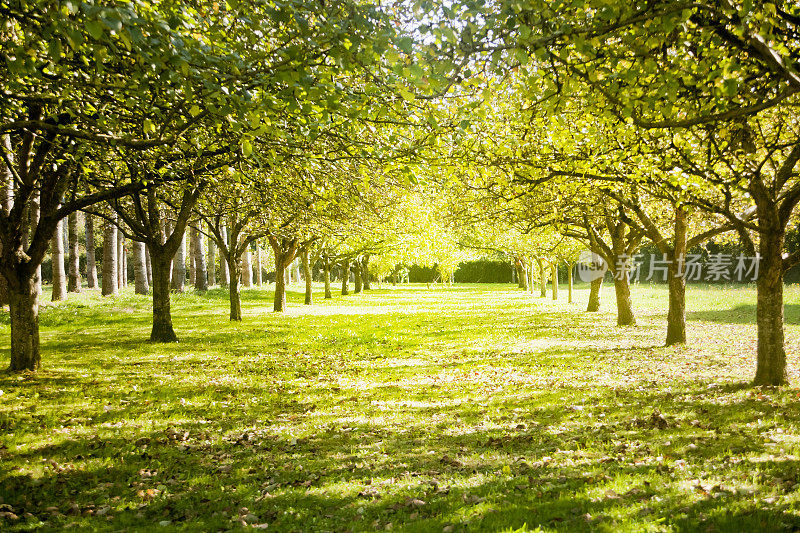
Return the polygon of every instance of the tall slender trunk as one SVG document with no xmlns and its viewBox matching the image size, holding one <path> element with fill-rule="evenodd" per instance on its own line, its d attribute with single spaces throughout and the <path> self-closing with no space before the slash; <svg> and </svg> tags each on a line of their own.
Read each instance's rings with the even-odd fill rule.
<svg viewBox="0 0 800 533">
<path fill-rule="evenodd" d="M 313 293 L 311 269 L 309 262 L 309 255 L 308 251 L 304 249 L 301 256 L 303 273 L 305 284 L 305 294 L 304 305 L 313 305 Z"/>
<path fill-rule="evenodd" d="M 532 296 L 535 291 L 535 276 L 534 261 L 535 260 L 531 259 L 529 264 L 527 285 L 528 283 L 528 291 Z"/>
<path fill-rule="evenodd" d="M 152 285 L 152 267 L 149 249 L 146 245 L 145 248 L 145 255 L 146 275 L 147 281 L 149 286 Z"/>
<path fill-rule="evenodd" d="M 0 163 L 0 203 L 5 213 L 10 213 L 13 207 L 14 191 L 14 175 L 11 167 L 4 163 Z M 0 305 L 9 304 L 8 283 L 4 275 L 0 275 Z M 13 160 L 13 150 L 11 140 L 9 134 L 0 136 L 0 141 L 2 147 L 10 161 Z M 2 249 L 0 245 L 0 253 L 2 253 Z"/>
<path fill-rule="evenodd" d="M 568 263 L 567 273 L 568 283 L 568 303 L 571 304 L 573 303 L 573 290 L 574 286 L 573 277 L 573 273 L 574 263 Z"/>
<path fill-rule="evenodd" d="M 172 289 L 178 292 L 183 292 L 186 276 L 186 235 L 184 234 L 173 258 L 172 275 Z"/>
<path fill-rule="evenodd" d="M 555 302 L 558 298 L 559 283 L 558 276 L 558 265 L 556 261 L 551 262 L 551 272 L 552 294 L 552 298 Z"/>
<path fill-rule="evenodd" d="M 208 290 L 207 270 L 206 259 L 206 254 L 203 236 L 196 225 L 191 227 L 191 233 L 194 244 L 194 261 L 195 269 L 194 286 L 197 291 L 204 292 Z"/>
<path fill-rule="evenodd" d="M 189 285 L 196 287 L 197 279 L 196 265 L 197 245 L 196 236 L 194 232 L 194 229 L 191 225 L 188 229 L 189 237 L 188 253 L 189 265 Z"/>
<path fill-rule="evenodd" d="M 545 298 L 547 295 L 546 287 L 547 283 L 546 265 L 545 261 L 541 259 L 537 259 L 538 264 L 539 268 L 540 288 L 540 297 Z"/>
<path fill-rule="evenodd" d="M 263 268 L 262 249 L 260 244 L 256 240 L 256 260 L 255 262 L 256 266 L 256 270 L 255 281 L 257 286 L 260 287 L 263 285 Z"/>
<path fill-rule="evenodd" d="M 124 237 L 118 227 L 117 232 L 117 247 L 118 251 L 117 256 L 117 263 L 118 271 L 117 276 L 118 286 L 120 290 L 127 285 L 127 275 L 126 255 Z"/>
<path fill-rule="evenodd" d="M 758 337 L 757 350 L 757 367 L 753 384 L 774 386 L 786 384 L 788 380 L 784 340 L 783 262 L 782 255 L 785 236 L 785 229 L 779 224 L 770 222 L 768 215 L 763 217 L 759 214 L 759 222 L 763 227 L 759 236 L 759 250 L 760 260 L 757 284 L 757 304 L 756 308 Z"/>
<path fill-rule="evenodd" d="M 224 287 L 229 287 L 229 282 L 230 276 L 228 262 L 223 256 L 225 255 L 222 252 L 219 254 L 220 258 L 220 284 Z M 227 230 L 226 226 L 221 226 L 220 233 L 223 241 L 228 243 Z"/>
<path fill-rule="evenodd" d="M 325 295 L 324 298 L 327 299 L 332 299 L 331 283 L 330 268 L 330 262 L 328 258 L 323 258 L 323 274 Z"/>
<path fill-rule="evenodd" d="M 361 266 L 360 262 L 358 258 L 356 258 L 353 263 L 354 281 L 354 293 L 358 293 L 362 292 L 363 285 L 362 282 L 361 270 Z"/>
<path fill-rule="evenodd" d="M 58 301 L 65 300 L 67 296 L 67 285 L 64 264 L 63 221 L 59 221 L 56 226 L 56 229 L 51 240 L 52 278 L 52 301 Z"/>
<path fill-rule="evenodd" d="M 86 261 L 87 283 L 87 288 L 94 289 L 98 288 L 98 281 L 96 264 L 95 251 L 94 224 L 93 216 L 85 212 L 85 229 Z"/>
<path fill-rule="evenodd" d="M 174 331 L 171 317 L 170 284 L 171 259 L 165 252 L 151 250 L 151 261 L 153 273 L 153 322 L 150 341 L 155 342 L 177 342 L 177 337 Z"/>
<path fill-rule="evenodd" d="M 246 288 L 251 288 L 253 284 L 252 267 L 252 256 L 251 252 L 248 248 L 242 255 L 241 265 L 242 275 L 242 286 Z"/>
<path fill-rule="evenodd" d="M 349 288 L 350 266 L 350 259 L 345 259 L 342 266 L 342 273 L 343 271 L 341 294 L 344 295 L 349 295 Z"/>
<path fill-rule="evenodd" d="M 116 295 L 119 288 L 117 280 L 117 229 L 115 225 L 111 220 L 104 223 L 104 232 L 102 272 L 102 295 L 107 296 Z"/>
<path fill-rule="evenodd" d="M 668 284 L 669 302 L 667 322 L 666 346 L 686 343 L 685 312 L 685 264 L 687 248 L 687 235 L 686 212 L 680 207 L 675 207 L 674 239 L 673 250 L 669 257 L 670 261 L 668 268 Z"/>
<path fill-rule="evenodd" d="M 213 239 L 209 238 L 207 242 L 207 283 L 210 288 L 216 285 L 216 247 L 215 243 Z"/>
<path fill-rule="evenodd" d="M 81 292 L 81 280 L 79 259 L 80 261 L 78 226 L 78 212 L 73 212 L 68 217 L 68 270 L 69 272 L 67 288 L 68 292 L 78 293 Z"/>
<path fill-rule="evenodd" d="M 602 285 L 604 280 L 604 275 L 591 282 L 590 287 L 590 292 L 586 312 L 596 312 L 600 310 L 601 294 Z"/>
<path fill-rule="evenodd" d="M 146 252 L 146 247 L 145 243 L 137 241 L 133 241 L 133 256 L 134 274 L 135 294 L 147 295 L 149 291 L 149 285 L 147 277 Z"/>
<path fill-rule="evenodd" d="M 9 281 L 9 291 L 10 322 L 11 336 L 11 357 L 9 370 L 14 371 L 35 371 L 40 368 L 41 360 L 39 342 L 39 293 L 34 275 L 24 277 L 17 273 L 18 279 Z"/>
</svg>

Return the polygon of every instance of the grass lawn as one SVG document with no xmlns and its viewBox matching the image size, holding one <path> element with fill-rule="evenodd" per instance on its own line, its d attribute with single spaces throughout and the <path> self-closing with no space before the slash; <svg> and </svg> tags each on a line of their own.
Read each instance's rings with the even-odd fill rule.
<svg viewBox="0 0 800 533">
<path fill-rule="evenodd" d="M 180 343 L 167 345 L 149 344 L 150 299 L 127 292 L 113 300 L 89 292 L 41 310 L 43 370 L 34 376 L 0 374 L 0 531 L 51 530 L 70 526 L 79 531 L 217 531 L 247 527 L 276 531 L 722 531 L 800 530 L 800 389 L 800 287 L 786 287 L 786 331 L 792 388 L 765 390 L 748 388 L 755 362 L 754 288 L 689 288 L 687 298 L 689 346 L 663 348 L 667 296 L 665 287 L 634 286 L 633 299 L 639 326 L 616 328 L 612 286 L 605 289 L 601 313 L 583 313 L 589 291 L 578 288 L 574 305 L 533 297 L 506 285 L 434 287 L 412 285 L 347 296 L 303 307 L 300 292 L 289 293 L 289 313 L 272 314 L 271 291 L 244 290 L 242 323 L 229 323 L 225 291 L 173 296 L 173 316 Z M 7 365 L 8 316 L 0 326 L 3 368 Z"/>
</svg>

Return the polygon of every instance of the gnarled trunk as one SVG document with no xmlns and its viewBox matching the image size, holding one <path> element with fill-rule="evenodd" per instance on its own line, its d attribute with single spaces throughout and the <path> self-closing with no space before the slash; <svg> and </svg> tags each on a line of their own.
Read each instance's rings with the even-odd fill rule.
<svg viewBox="0 0 800 533">
<path fill-rule="evenodd" d="M 552 298 L 554 301 L 558 299 L 559 280 L 558 279 L 558 264 L 554 261 L 551 265 L 551 272 L 552 294 Z"/>
<path fill-rule="evenodd" d="M 371 285 L 369 267 L 369 262 L 370 254 L 365 254 L 362 259 L 361 264 L 361 274 L 363 290 L 371 290 Z"/>
<path fill-rule="evenodd" d="M 78 215 L 76 211 L 68 216 L 68 281 L 67 288 L 68 292 L 78 293 L 81 292 L 81 280 L 79 260 L 80 259 L 79 248 L 78 223 Z"/>
<path fill-rule="evenodd" d="M 228 284 L 229 292 L 230 314 L 230 321 L 242 321 L 240 286 L 240 279 L 239 258 L 234 257 L 227 261 L 228 269 Z"/>
<path fill-rule="evenodd" d="M 151 250 L 151 262 L 153 273 L 153 320 L 150 341 L 155 342 L 177 342 L 177 337 L 174 331 L 171 316 L 170 287 L 170 279 L 171 261 L 167 254 Z"/>
<path fill-rule="evenodd" d="M 11 331 L 11 358 L 9 370 L 14 371 L 35 371 L 40 368 L 41 360 L 39 341 L 39 293 L 34 275 L 14 280 L 9 285 L 10 327 Z"/>
<path fill-rule="evenodd" d="M 273 308 L 274 312 L 283 312 L 286 308 L 286 281 L 285 276 L 276 276 L 276 283 Z M 290 261 L 286 258 L 285 254 L 276 248 L 274 251 L 276 270 L 276 272 L 283 272 L 288 268 Z"/>
<path fill-rule="evenodd" d="M 757 354 L 757 366 L 754 384 L 774 386 L 782 385 L 788 382 L 784 339 L 783 264 L 782 253 L 785 234 L 779 225 L 775 224 L 770 228 L 765 218 L 758 221 L 767 227 L 760 232 L 759 249 L 760 260 L 757 287 L 757 329 L 758 333 Z"/>
<path fill-rule="evenodd" d="M 674 239 L 673 249 L 669 259 L 671 260 L 668 266 L 668 284 L 669 302 L 667 322 L 666 346 L 686 343 L 685 312 L 685 287 L 687 239 L 686 211 L 680 207 L 675 207 Z"/>
<path fill-rule="evenodd" d="M 601 294 L 602 285 L 604 280 L 604 275 L 591 282 L 590 287 L 590 292 L 586 312 L 596 312 L 600 310 Z"/>
<path fill-rule="evenodd" d="M 567 273 L 568 283 L 568 303 L 571 304 L 573 303 L 573 290 L 574 286 L 573 279 L 573 272 L 574 264 L 568 263 Z"/>
<path fill-rule="evenodd" d="M 622 273 L 615 272 L 614 282 L 617 307 L 617 326 L 628 326 L 637 324 L 632 308 L 629 279 L 626 271 Z"/>
</svg>

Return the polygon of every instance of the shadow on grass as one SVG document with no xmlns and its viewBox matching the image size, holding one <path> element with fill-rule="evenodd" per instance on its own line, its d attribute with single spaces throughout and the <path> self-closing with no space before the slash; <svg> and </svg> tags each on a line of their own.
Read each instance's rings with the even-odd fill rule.
<svg viewBox="0 0 800 533">
<path fill-rule="evenodd" d="M 756 324 L 756 306 L 743 304 L 729 309 L 695 311 L 687 312 L 686 316 L 688 320 L 706 321 L 709 322 L 735 324 Z M 800 324 L 800 304 L 784 304 L 784 321 L 788 324 Z"/>
</svg>

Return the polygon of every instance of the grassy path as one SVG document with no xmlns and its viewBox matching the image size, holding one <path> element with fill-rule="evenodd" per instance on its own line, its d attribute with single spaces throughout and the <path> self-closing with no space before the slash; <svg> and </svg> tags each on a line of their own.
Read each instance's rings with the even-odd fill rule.
<svg viewBox="0 0 800 533">
<path fill-rule="evenodd" d="M 637 286 L 632 294 L 640 325 L 631 329 L 614 327 L 613 289 L 605 289 L 603 313 L 583 314 L 587 290 L 578 290 L 576 305 L 530 297 L 507 286 L 460 286 L 448 289 L 405 285 L 302 306 L 300 294 L 291 293 L 287 315 L 273 315 L 269 291 L 244 291 L 242 324 L 227 321 L 227 295 L 222 291 L 174 296 L 174 322 L 181 342 L 171 345 L 148 344 L 150 300 L 127 293 L 113 301 L 88 293 L 42 311 L 43 371 L 35 377 L 0 374 L 0 531 L 62 529 L 117 531 L 223 530 L 255 527 L 273 531 L 609 531 L 776 531 L 800 529 L 800 390 L 755 390 L 744 386 L 754 373 L 755 330 L 753 289 L 689 288 L 689 347 L 663 348 L 666 290 Z M 787 287 L 787 344 L 792 384 L 800 386 L 800 288 Z M 7 351 L 8 323 L 0 325 L 2 344 Z"/>
</svg>

